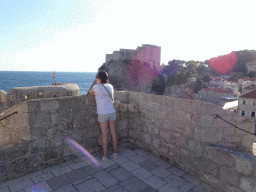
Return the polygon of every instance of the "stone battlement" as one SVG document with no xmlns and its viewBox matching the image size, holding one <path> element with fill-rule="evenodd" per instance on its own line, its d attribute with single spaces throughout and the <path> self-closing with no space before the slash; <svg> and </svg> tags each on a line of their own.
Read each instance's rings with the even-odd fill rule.
<svg viewBox="0 0 256 192">
<path fill-rule="evenodd" d="M 117 111 L 116 128 L 119 142 L 128 141 L 137 145 L 186 171 L 221 191 L 244 190 L 248 188 L 255 189 L 256 159 L 252 152 L 253 140 L 254 136 L 237 129 L 215 117 L 216 113 L 228 121 L 249 132 L 254 133 L 254 122 L 250 119 L 225 110 L 213 104 L 205 102 L 144 93 L 140 92 L 122 91 L 115 93 L 115 99 L 122 103 Z M 95 97 L 90 95 L 82 95 L 59 98 L 53 98 L 24 101 L 3 112 L 0 116 L 0 120 L 15 112 L 18 112 L 0 121 L 0 182 L 5 181 L 67 161 L 76 153 L 70 149 L 64 137 L 68 137 L 76 141 L 92 153 L 101 149 L 101 138 L 99 126 L 97 119 Z"/>
</svg>

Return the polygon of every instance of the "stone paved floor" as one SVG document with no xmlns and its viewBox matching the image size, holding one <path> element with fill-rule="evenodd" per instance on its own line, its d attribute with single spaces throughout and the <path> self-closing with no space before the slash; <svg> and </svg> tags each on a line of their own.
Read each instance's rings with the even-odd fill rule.
<svg viewBox="0 0 256 192">
<path fill-rule="evenodd" d="M 108 153 L 109 160 L 104 161 L 100 160 L 101 166 L 97 167 L 79 158 L 27 175 L 0 184 L 0 192 L 51 192 L 49 191 L 58 192 L 136 192 L 153 192 L 157 191 L 162 192 L 209 192 L 213 190 L 210 186 L 170 164 L 134 145 L 129 143 L 126 143 L 119 145 L 117 151 L 119 156 L 114 158 Z M 100 159 L 102 152 L 92 154 L 98 159 Z"/>
</svg>

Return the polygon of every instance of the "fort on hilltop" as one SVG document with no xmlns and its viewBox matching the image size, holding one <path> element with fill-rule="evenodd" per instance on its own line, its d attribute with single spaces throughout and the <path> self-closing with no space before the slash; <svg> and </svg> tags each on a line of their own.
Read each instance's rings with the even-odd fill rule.
<svg viewBox="0 0 256 192">
<path fill-rule="evenodd" d="M 139 46 L 135 49 L 121 49 L 118 51 L 113 51 L 113 53 L 111 54 L 106 54 L 106 59 L 105 63 L 108 63 L 111 59 L 113 60 L 117 60 L 122 59 L 120 60 L 129 59 L 138 60 L 142 63 L 145 62 L 149 63 L 151 67 L 155 66 L 155 68 L 159 70 L 161 69 L 160 65 L 161 55 L 161 47 L 159 46 L 147 44 L 143 44 L 142 47 L 139 47 Z"/>
</svg>

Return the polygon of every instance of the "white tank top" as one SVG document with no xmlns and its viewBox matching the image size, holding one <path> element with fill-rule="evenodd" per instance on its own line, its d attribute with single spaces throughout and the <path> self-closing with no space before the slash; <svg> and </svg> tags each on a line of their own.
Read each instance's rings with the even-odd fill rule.
<svg viewBox="0 0 256 192">
<path fill-rule="evenodd" d="M 97 84 L 93 86 L 94 91 L 96 95 L 95 98 L 96 98 L 97 110 L 97 114 L 107 114 L 116 112 L 115 107 L 114 109 L 113 103 L 108 93 L 105 88 L 104 88 L 102 84 Z M 112 85 L 107 83 L 103 85 L 108 89 L 108 90 L 112 96 L 113 99 L 114 97 L 114 90 Z"/>
</svg>

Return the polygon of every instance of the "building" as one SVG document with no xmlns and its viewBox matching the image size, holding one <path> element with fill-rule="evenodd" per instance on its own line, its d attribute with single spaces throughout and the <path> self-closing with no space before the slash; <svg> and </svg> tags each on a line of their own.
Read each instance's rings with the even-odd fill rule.
<svg viewBox="0 0 256 192">
<path fill-rule="evenodd" d="M 238 100 L 233 101 L 229 102 L 228 102 L 224 104 L 223 109 L 229 110 L 229 111 L 233 112 L 237 112 L 238 104 Z"/>
<path fill-rule="evenodd" d="M 79 90 L 79 88 L 77 84 L 69 83 L 52 83 L 52 85 L 50 86 L 41 86 L 21 87 L 15 87 L 9 90 L 8 91 L 7 93 L 1 90 L 0 91 L 0 112 L 5 110 L 23 101 L 31 99 L 54 98 L 53 97 L 75 96 L 76 96 L 80 95 Z"/>
<path fill-rule="evenodd" d="M 162 47 L 153 45 L 147 44 L 143 44 L 142 47 L 137 46 L 136 50 L 130 49 L 120 49 L 120 51 L 115 51 L 111 54 L 106 54 L 106 59 L 105 63 L 108 63 L 111 59 L 115 60 L 122 59 L 120 60 L 129 59 L 138 60 L 142 63 L 145 62 L 149 63 L 151 67 L 155 66 L 155 68 L 159 71 L 163 70 L 162 69 L 162 66 L 160 65 L 161 55 L 161 48 Z"/>
<path fill-rule="evenodd" d="M 255 116 L 256 108 L 256 90 L 254 90 L 243 94 L 239 96 L 238 103 L 238 111 L 237 111 L 240 115 L 253 118 L 255 120 L 256 120 Z"/>
<path fill-rule="evenodd" d="M 256 61 L 249 61 L 251 62 L 247 62 L 245 65 L 246 72 L 247 74 L 252 71 L 256 71 Z"/>
<path fill-rule="evenodd" d="M 238 99 L 237 98 L 234 92 L 235 91 L 231 89 L 227 89 L 211 88 L 204 88 L 198 91 L 198 96 L 197 96 L 199 100 L 201 100 L 209 102 L 215 104 L 219 106 L 223 106 L 226 102 L 234 101 Z"/>
</svg>

